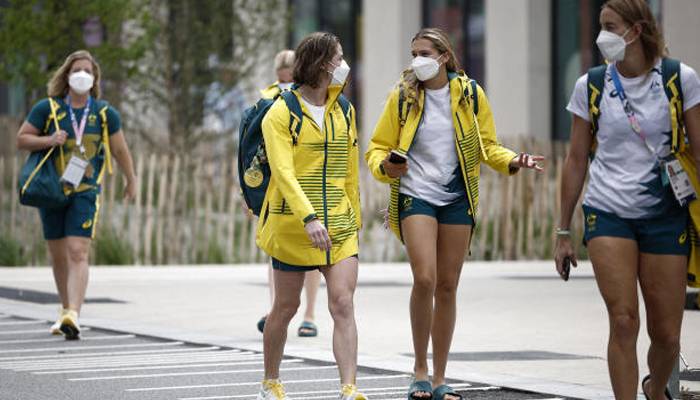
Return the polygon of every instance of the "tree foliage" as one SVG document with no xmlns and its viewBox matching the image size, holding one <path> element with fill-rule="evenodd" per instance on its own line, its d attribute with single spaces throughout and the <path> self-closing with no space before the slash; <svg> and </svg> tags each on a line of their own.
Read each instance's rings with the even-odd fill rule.
<svg viewBox="0 0 700 400">
<path fill-rule="evenodd" d="M 269 67 L 275 53 L 286 40 L 286 0 L 6 0 L 4 7 L 0 6 L 0 81 L 19 83 L 25 87 L 27 107 L 46 95 L 46 85 L 52 73 L 71 52 L 86 47 L 85 26 L 88 21 L 99 21 L 104 33 L 104 40 L 98 45 L 88 48 L 98 60 L 102 69 L 104 96 L 120 109 L 125 127 L 131 132 L 136 132 L 156 150 L 187 151 L 215 136 L 202 128 L 207 93 L 215 81 L 225 90 L 243 86 L 261 65 Z M 164 135 L 154 135 L 149 119 L 158 118 L 167 131 Z"/>
<path fill-rule="evenodd" d="M 86 48 L 84 26 L 89 20 L 98 21 L 103 33 L 101 43 L 88 49 L 99 61 L 103 74 L 114 85 L 105 87 L 107 96 L 118 96 L 119 83 L 138 73 L 138 62 L 146 53 L 151 41 L 149 37 L 153 27 L 149 20 L 149 13 L 143 12 L 147 4 L 144 0 L 118 0 L 96 1 L 64 0 L 9 0 L 8 4 L 0 10 L 0 79 L 22 84 L 27 92 L 27 105 L 46 95 L 46 85 L 53 71 L 61 65 L 67 55 L 76 50 Z M 131 36 L 127 42 L 124 33 L 124 21 L 135 21 L 141 28 L 141 35 Z"/>
</svg>

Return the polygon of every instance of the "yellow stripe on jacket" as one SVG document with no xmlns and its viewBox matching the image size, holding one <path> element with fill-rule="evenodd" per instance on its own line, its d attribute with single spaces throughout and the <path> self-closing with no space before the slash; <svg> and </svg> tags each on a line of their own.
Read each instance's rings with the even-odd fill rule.
<svg viewBox="0 0 700 400">
<path fill-rule="evenodd" d="M 475 120 L 470 96 L 465 100 L 465 89 L 470 92 L 469 79 L 463 74 L 455 74 L 449 81 L 456 149 L 472 213 L 475 219 L 478 208 L 480 163 L 485 162 L 494 169 L 506 175 L 514 173 L 509 167 L 510 161 L 516 156 L 514 152 L 502 146 L 497 140 L 492 112 L 483 89 L 477 85 L 478 99 L 478 115 Z M 365 156 L 370 171 L 374 177 L 380 181 L 391 185 L 391 195 L 389 203 L 389 224 L 393 232 L 401 239 L 398 211 L 398 195 L 401 179 L 393 179 L 386 175 L 380 165 L 391 150 L 396 149 L 405 153 L 409 152 L 417 130 L 421 122 L 424 105 L 424 92 L 421 88 L 403 126 L 399 123 L 399 89 L 397 86 L 389 96 L 379 120 L 376 125 Z"/>
</svg>

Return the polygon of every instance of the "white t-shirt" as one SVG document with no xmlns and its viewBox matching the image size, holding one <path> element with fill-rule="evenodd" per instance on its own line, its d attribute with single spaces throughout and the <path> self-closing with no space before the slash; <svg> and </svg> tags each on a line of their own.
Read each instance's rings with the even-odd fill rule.
<svg viewBox="0 0 700 400">
<path fill-rule="evenodd" d="M 670 155 L 671 129 L 668 101 L 662 85 L 661 64 L 661 59 L 647 75 L 633 78 L 626 78 L 619 74 L 622 86 L 649 145 L 654 149 L 656 154 L 652 154 L 642 140 L 631 127 L 610 75 L 610 65 L 606 71 L 603 95 L 600 105 L 599 127 L 596 136 L 598 144 L 594 158 L 589 169 L 589 182 L 583 201 L 585 205 L 626 218 L 648 218 L 662 215 L 678 205 L 669 186 L 662 186 L 658 159 Z M 681 64 L 680 71 L 681 84 L 684 98 L 684 112 L 700 103 L 700 81 L 694 70 L 685 64 Z M 576 82 L 567 110 L 589 122 L 587 86 L 587 75 L 583 74 Z"/>
<path fill-rule="evenodd" d="M 302 101 L 311 114 L 312 117 L 322 132 L 324 128 L 325 105 L 321 106 L 317 106 L 308 102 L 307 100 L 302 97 Z"/>
<path fill-rule="evenodd" d="M 437 206 L 443 206 L 451 203 L 464 194 L 464 187 L 455 145 L 455 130 L 452 116 L 449 83 L 442 88 L 434 90 L 425 89 L 425 106 L 422 119 L 408 153 L 408 173 L 401 178 L 400 185 L 400 193 L 424 200 Z"/>
</svg>

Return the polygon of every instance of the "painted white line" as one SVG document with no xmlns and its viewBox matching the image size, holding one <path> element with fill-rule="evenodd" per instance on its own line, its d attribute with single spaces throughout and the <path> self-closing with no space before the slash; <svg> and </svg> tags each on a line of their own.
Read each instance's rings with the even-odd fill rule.
<svg viewBox="0 0 700 400">
<path fill-rule="evenodd" d="M 7 344 L 22 344 L 37 343 L 60 342 L 65 342 L 65 338 L 61 337 L 51 337 L 53 338 L 39 339 L 30 339 L 8 340 L 0 340 L 0 345 Z M 81 336 L 81 341 L 108 340 L 113 340 L 132 339 L 136 337 L 135 335 L 131 334 L 126 334 L 124 335 L 116 335 L 94 336 L 89 336 L 87 337 Z"/>
<path fill-rule="evenodd" d="M 377 392 L 371 392 L 373 400 L 378 398 L 375 396 L 388 396 L 403 395 L 405 399 L 407 390 L 401 391 Z M 337 390 L 332 394 L 317 396 L 304 396 L 303 399 L 305 400 L 328 399 L 338 399 L 339 395 L 339 391 Z M 389 398 L 381 397 L 382 400 L 387 400 L 391 398 Z M 362 393 L 367 392 L 364 390 L 358 390 Z"/>
<path fill-rule="evenodd" d="M 185 386 L 156 387 L 144 388 L 138 388 L 126 389 L 126 391 L 131 392 L 162 391 L 169 390 L 192 389 L 206 388 L 225 387 L 250 386 L 259 385 L 261 381 L 256 381 L 254 382 L 231 383 L 223 384 L 193 385 Z M 368 376 L 358 377 L 355 379 L 359 381 L 364 380 L 374 380 L 393 379 L 408 378 L 412 375 L 404 374 L 397 375 L 375 376 Z M 329 378 L 327 379 L 295 380 L 291 380 L 285 381 L 285 384 L 319 382 L 336 382 L 340 380 L 337 378 Z"/>
<path fill-rule="evenodd" d="M 202 363 L 223 362 L 260 361 L 263 357 L 255 358 L 195 358 L 191 359 L 185 358 L 180 358 L 173 360 L 168 359 L 148 360 L 140 360 L 132 361 L 128 360 L 120 362 L 79 364 L 72 364 L 69 366 L 63 366 L 60 364 L 44 367 L 26 366 L 10 368 L 18 372 L 60 371 L 80 369 L 88 369 L 111 368 L 133 366 L 154 366 L 164 364 L 183 364 Z"/>
<path fill-rule="evenodd" d="M 26 334 L 45 334 L 45 335 L 49 334 L 49 331 L 47 327 L 43 329 L 20 330 L 6 331 L 0 331 L 0 335 L 5 335 Z M 86 332 L 92 330 L 88 327 L 81 327 L 81 332 Z"/>
<path fill-rule="evenodd" d="M 189 372 L 166 373 L 138 375 L 123 375 L 99 377 L 75 378 L 69 378 L 68 381 L 90 381 L 109 380 L 132 379 L 155 378 L 165 377 L 188 376 L 210 375 L 227 374 L 262 373 L 266 370 L 257 368 L 259 369 L 235 370 L 207 371 Z M 281 372 L 292 371 L 302 371 L 319 370 L 338 369 L 334 364 L 329 366 L 318 366 L 281 369 Z"/>
<path fill-rule="evenodd" d="M 405 399 L 405 395 L 407 391 L 407 386 L 396 386 L 392 387 L 364 388 L 358 388 L 361 393 L 372 394 L 372 398 L 375 399 L 374 396 L 382 394 L 399 394 L 403 395 L 402 400 Z M 177 400 L 215 400 L 234 399 L 249 398 L 257 396 L 257 392 L 252 394 L 238 395 L 213 396 L 199 397 L 192 397 L 180 398 Z M 492 390 L 499 390 L 503 388 L 494 386 L 472 387 L 472 385 L 468 383 L 458 383 L 456 384 L 449 384 L 455 389 L 473 391 L 481 390 L 485 391 Z M 290 392 L 286 394 L 289 396 L 295 396 L 321 394 L 334 394 L 328 397 L 338 399 L 338 389 L 333 390 L 324 390 L 297 392 Z M 540 399 L 543 400 L 555 400 L 553 399 Z M 304 397 L 304 399 L 309 399 L 309 397 Z"/>
<path fill-rule="evenodd" d="M 24 320 L 20 321 L 2 322 L 0 322 L 0 326 L 24 325 L 40 324 L 44 324 L 48 327 L 49 326 L 47 322 L 48 321 L 38 320 L 33 320 L 29 321 Z"/>
<path fill-rule="evenodd" d="M 65 366 L 78 363 L 105 362 L 128 360 L 150 360 L 169 357 L 172 349 L 176 353 L 191 353 L 205 357 L 215 357 L 219 356 L 236 357 L 241 357 L 261 356 L 263 355 L 254 354 L 228 353 L 224 351 L 206 348 L 202 349 L 184 348 L 179 348 L 169 349 L 171 348 L 158 351 L 151 350 L 145 353 L 139 352 L 130 352 L 126 351 L 120 352 L 92 353 L 86 353 L 91 355 L 87 357 L 82 357 L 82 354 L 72 354 L 72 359 L 61 359 L 61 366 Z M 44 366 L 36 364 L 32 359 L 25 360 L 20 359 L 6 362 L 0 362 L 0 366 L 7 365 L 16 365 L 27 364 L 33 366 Z M 185 354 L 179 354 L 180 357 L 185 357 Z M 190 350 L 187 352 L 180 351 L 185 349 Z M 125 356 L 120 354 L 125 352 Z"/>
<path fill-rule="evenodd" d="M 172 357 L 185 357 L 189 355 L 196 357 L 213 357 L 216 355 L 226 355 L 230 357 L 240 356 L 240 353 L 223 351 L 217 346 L 202 348 L 189 348 L 191 347 L 150 350 L 90 353 L 76 354 L 67 354 L 63 355 L 59 354 L 36 356 L 14 357 L 9 361 L 0 361 L 0 367 L 25 366 L 40 367 L 51 366 L 48 364 L 38 364 L 36 360 L 49 362 L 53 359 L 57 358 L 61 360 L 61 366 L 65 366 L 73 364 L 85 364 L 101 362 L 106 362 L 133 360 L 149 360 Z"/>
<path fill-rule="evenodd" d="M 405 399 L 406 397 L 407 388 L 397 388 L 393 390 L 382 388 L 378 389 L 381 391 L 375 391 L 371 389 L 365 389 L 359 388 L 360 393 L 367 393 L 372 395 L 372 399 L 378 400 L 377 396 L 402 396 L 400 397 L 380 397 L 380 399 Z M 454 385 L 450 385 L 452 388 L 461 392 L 478 390 L 481 391 L 498 390 L 502 388 L 495 386 L 491 386 L 475 388 L 468 388 L 458 389 L 458 387 Z M 338 391 L 336 390 L 334 394 L 323 396 L 304 396 L 303 400 L 338 399 Z M 541 400 L 564 400 L 558 398 L 556 399 L 538 399 Z"/>
<path fill-rule="evenodd" d="M 245 361 L 262 359 L 262 355 L 255 354 L 245 355 L 234 353 L 228 353 L 209 351 L 203 351 L 199 352 L 192 352 L 180 354 L 140 354 L 124 356 L 95 357 L 85 358 L 77 358 L 64 361 L 57 365 L 43 364 L 38 364 L 33 361 L 22 361 L 4 364 L 0 364 L 0 366 L 4 365 L 17 368 L 48 369 L 55 369 L 60 368 L 64 370 L 69 369 L 93 367 L 94 365 L 108 367 L 122 366 L 120 365 L 111 365 L 127 362 L 154 364 L 160 361 L 174 361 L 179 360 L 183 361 L 198 360 L 203 361 L 207 360 L 218 361 Z"/>
<path fill-rule="evenodd" d="M 28 360 L 51 359 L 59 358 L 59 359 L 84 357 L 91 356 L 96 356 L 138 354 L 162 353 L 171 352 L 193 352 L 210 348 L 185 348 L 183 349 L 146 350 L 135 351 L 113 352 L 90 353 L 74 354 L 55 354 L 31 356 L 0 357 L 0 364 L 7 361 Z M 211 347 L 211 349 L 217 349 L 220 347 Z M 185 343 L 179 342 L 178 346 Z"/>
<path fill-rule="evenodd" d="M 127 348 L 152 347 L 173 346 L 183 345 L 183 342 L 167 342 L 163 343 L 156 343 L 134 344 L 115 345 L 93 346 L 84 346 L 68 347 L 64 346 L 60 347 L 55 347 L 36 349 L 27 349 L 5 350 L 3 352 L 4 354 L 13 353 L 29 353 L 53 351 L 76 351 L 87 350 L 104 349 Z"/>
<path fill-rule="evenodd" d="M 255 361 L 229 362 L 214 362 L 195 364 L 183 364 L 179 362 L 174 365 L 160 365 L 135 367 L 111 368 L 85 369 L 63 370 L 32 372 L 32 374 L 39 375 L 71 374 L 78 373 L 89 373 L 112 372 L 128 371 L 147 370 L 160 370 L 190 368 L 211 367 L 232 366 L 258 365 L 263 364 L 263 360 L 259 360 Z M 304 362 L 304 360 L 298 359 L 287 359 L 282 361 L 283 364 Z"/>
<path fill-rule="evenodd" d="M 241 356 L 238 354 L 217 354 L 213 351 L 199 351 L 201 352 L 171 353 L 145 355 L 141 354 L 126 356 L 120 356 L 81 358 L 70 359 L 65 362 L 61 360 L 60 364 L 37 363 L 36 361 L 24 361 L 4 364 L 0 364 L 0 367 L 4 367 L 17 370 L 33 371 L 46 370 L 54 370 L 60 367 L 63 370 L 80 368 L 103 367 L 118 367 L 138 364 L 143 365 L 155 365 L 160 363 L 203 362 L 210 361 L 214 362 L 231 361 L 243 361 L 258 360 L 262 359 L 262 355 L 253 355 Z"/>
</svg>

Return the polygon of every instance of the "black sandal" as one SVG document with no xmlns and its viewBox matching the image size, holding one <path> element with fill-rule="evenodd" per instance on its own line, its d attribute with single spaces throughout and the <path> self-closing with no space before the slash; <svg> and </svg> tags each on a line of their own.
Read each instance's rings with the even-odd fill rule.
<svg viewBox="0 0 700 400">
<path fill-rule="evenodd" d="M 257 329 L 258 329 L 260 333 L 262 333 L 264 332 L 264 328 L 266 321 L 267 315 L 265 315 L 258 321 L 257 325 Z"/>
<path fill-rule="evenodd" d="M 453 388 L 446 384 L 444 384 L 437 387 L 433 389 L 433 400 L 444 400 L 445 396 L 449 395 L 450 396 L 455 397 L 461 400 L 463 399 L 463 396 L 456 392 Z"/>
</svg>

